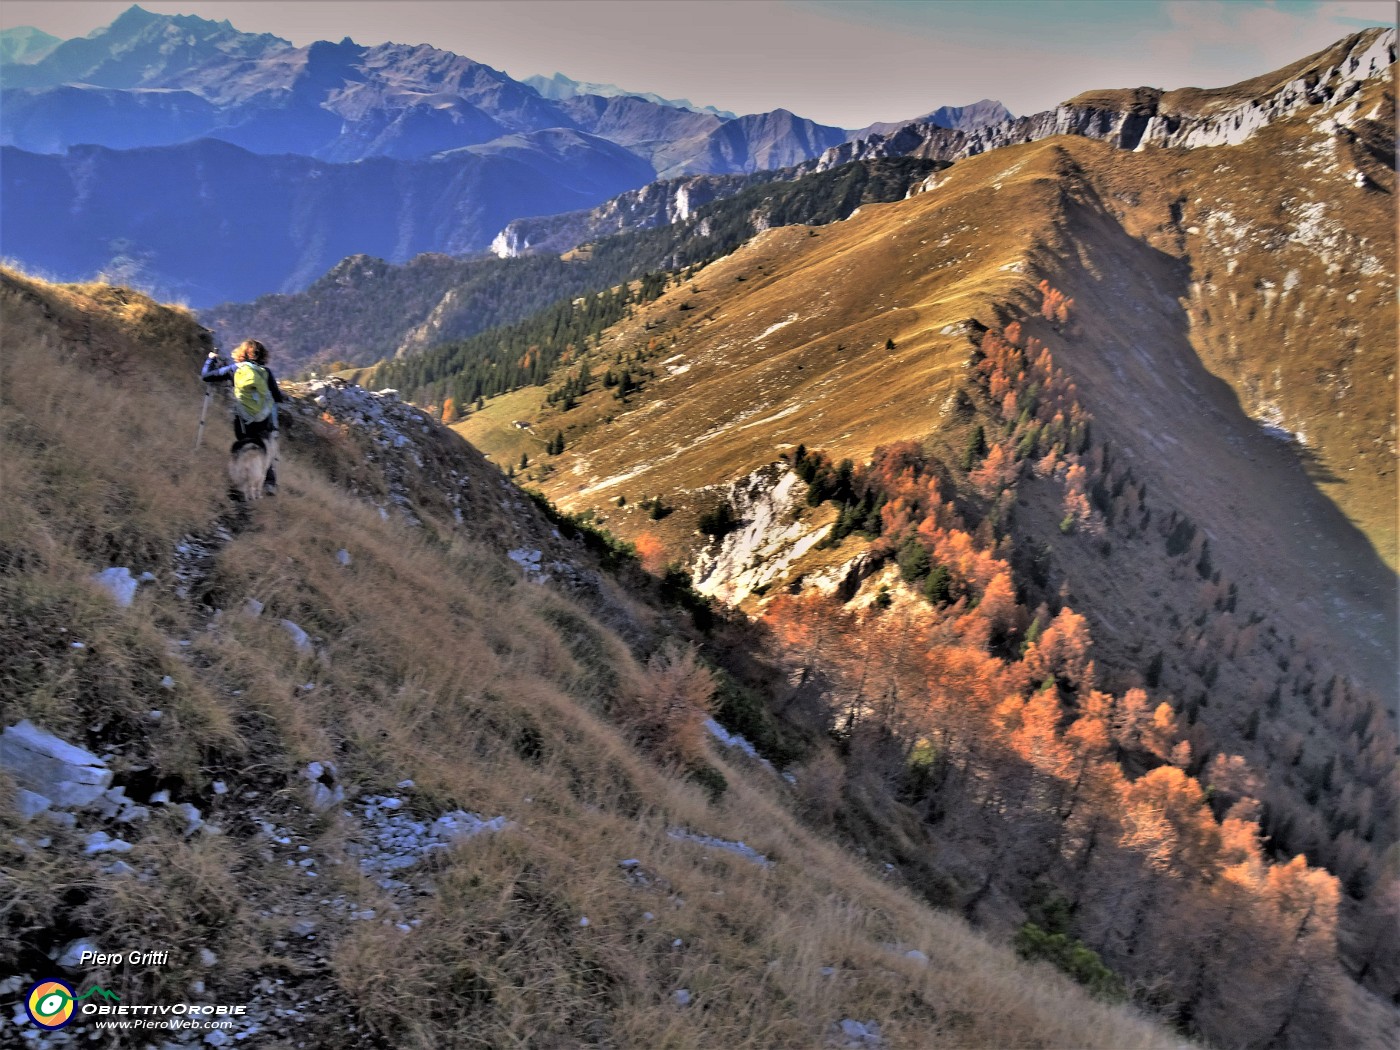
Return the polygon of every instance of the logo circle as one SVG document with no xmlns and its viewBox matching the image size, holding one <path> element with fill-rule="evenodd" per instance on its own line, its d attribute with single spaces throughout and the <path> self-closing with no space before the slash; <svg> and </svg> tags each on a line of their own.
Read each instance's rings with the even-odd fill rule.
<svg viewBox="0 0 1400 1050">
<path fill-rule="evenodd" d="M 74 1019 L 74 1008 L 75 996 L 72 987 L 60 980 L 51 979 L 37 982 L 30 990 L 26 1000 L 26 1009 L 29 1017 L 37 1025 L 46 1029 L 56 1029 L 64 1027 Z"/>
</svg>

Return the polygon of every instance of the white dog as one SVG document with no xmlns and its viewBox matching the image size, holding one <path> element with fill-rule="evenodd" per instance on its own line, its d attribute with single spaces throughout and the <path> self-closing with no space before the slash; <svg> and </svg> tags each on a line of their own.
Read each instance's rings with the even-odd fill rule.
<svg viewBox="0 0 1400 1050">
<path fill-rule="evenodd" d="M 278 434 L 274 431 L 259 440 L 245 440 L 238 443 L 232 451 L 228 469 L 229 476 L 234 488 L 246 502 L 262 498 L 266 474 L 277 457 Z"/>
</svg>

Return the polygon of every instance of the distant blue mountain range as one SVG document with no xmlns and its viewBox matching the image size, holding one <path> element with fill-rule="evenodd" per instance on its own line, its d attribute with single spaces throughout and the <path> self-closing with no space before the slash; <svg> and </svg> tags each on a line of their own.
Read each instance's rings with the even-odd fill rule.
<svg viewBox="0 0 1400 1050">
<path fill-rule="evenodd" d="M 346 254 L 367 253 L 402 262 L 418 251 L 469 252 L 483 249 L 509 220 L 589 207 L 659 178 L 694 173 L 745 173 L 799 164 L 858 134 L 811 121 L 784 110 L 741 116 L 555 76 L 542 91 L 477 61 L 429 46 L 318 41 L 302 48 L 273 35 L 242 33 L 226 21 L 152 13 L 134 5 L 103 30 L 65 41 L 28 27 L 0 32 L 1 146 L 6 147 L 0 185 L 4 254 L 68 280 L 109 272 L 199 305 L 304 286 Z M 227 230 L 257 241 L 264 250 L 201 256 L 193 245 L 225 244 Z"/>
</svg>

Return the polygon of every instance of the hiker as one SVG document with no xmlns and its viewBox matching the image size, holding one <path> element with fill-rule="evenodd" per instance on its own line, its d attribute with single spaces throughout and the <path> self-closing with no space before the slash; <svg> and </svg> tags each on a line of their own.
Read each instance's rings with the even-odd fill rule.
<svg viewBox="0 0 1400 1050">
<path fill-rule="evenodd" d="M 200 375 L 206 383 L 232 381 L 234 394 L 234 442 L 230 452 L 236 454 L 247 445 L 255 445 L 266 450 L 278 432 L 277 404 L 286 400 L 267 364 L 268 351 L 263 343 L 249 338 L 233 349 L 233 364 L 223 364 L 216 352 L 210 352 Z M 263 490 L 270 495 L 276 492 L 275 466 L 269 462 Z"/>
</svg>

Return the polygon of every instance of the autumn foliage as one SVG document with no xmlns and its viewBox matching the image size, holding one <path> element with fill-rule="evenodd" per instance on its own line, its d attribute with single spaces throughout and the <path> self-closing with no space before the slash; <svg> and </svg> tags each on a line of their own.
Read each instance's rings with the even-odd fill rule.
<svg viewBox="0 0 1400 1050">
<path fill-rule="evenodd" d="M 1113 521 L 1126 534 L 1140 535 L 1147 519 L 1145 488 L 1090 439 L 1090 418 L 1047 347 L 1015 323 L 984 334 L 972 375 L 986 413 L 986 454 L 970 463 L 962 483 L 912 441 L 877 449 L 868 465 L 837 467 L 819 453 L 800 451 L 817 495 L 843 505 L 835 538 L 861 531 L 876 557 L 897 561 L 903 581 L 930 600 L 848 605 L 813 592 L 778 596 L 766 607 L 765 622 L 792 669 L 793 703 L 817 705 L 848 751 L 848 774 L 883 782 L 924 817 L 936 842 L 963 870 L 983 873 L 962 902 L 970 916 L 993 894 L 1062 901 L 1072 917 L 1072 932 L 1148 1004 L 1189 1034 L 1237 1047 L 1340 1045 L 1346 1041 L 1349 985 L 1342 964 L 1391 967 L 1395 957 L 1364 931 L 1341 938 L 1345 885 L 1319 861 L 1325 834 L 1281 825 L 1277 798 L 1246 757 L 1221 750 L 1189 704 L 1160 688 L 1160 655 L 1142 683 L 1105 691 L 1096 670 L 1088 620 L 1065 602 L 1026 608 L 996 525 L 1023 478 L 1060 485 L 1065 518 L 1060 530 L 1102 537 Z M 1337 804 L 1359 828 L 1395 805 L 1381 770 L 1395 740 L 1369 705 L 1336 682 L 1308 686 L 1339 729 L 1348 725 L 1371 787 L 1341 792 Z M 1200 584 L 1208 613 L 1185 648 L 1200 665 L 1263 643 L 1258 624 L 1235 618 L 1235 588 L 1213 570 L 1202 536 L 1191 534 L 1175 556 Z M 1341 872 L 1368 865 L 1360 837 L 1339 835 L 1328 847 Z M 1064 325 L 1074 302 L 1044 283 L 1042 318 Z M 1400 914 L 1400 895 L 1384 880 L 1373 914 Z M 963 515 L 974 502 L 983 516 L 974 528 Z"/>
</svg>

